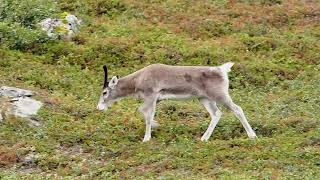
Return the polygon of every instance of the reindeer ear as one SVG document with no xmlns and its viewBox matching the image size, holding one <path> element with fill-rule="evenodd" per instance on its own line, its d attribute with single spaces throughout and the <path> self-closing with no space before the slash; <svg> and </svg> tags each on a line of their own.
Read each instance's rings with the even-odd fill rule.
<svg viewBox="0 0 320 180">
<path fill-rule="evenodd" d="M 113 76 L 108 85 L 111 89 L 114 89 L 118 82 L 118 78 L 115 76 Z"/>
<path fill-rule="evenodd" d="M 108 70 L 107 65 L 104 65 L 103 67 L 105 75 L 104 80 L 104 84 L 103 88 L 106 88 L 108 84 Z"/>
</svg>

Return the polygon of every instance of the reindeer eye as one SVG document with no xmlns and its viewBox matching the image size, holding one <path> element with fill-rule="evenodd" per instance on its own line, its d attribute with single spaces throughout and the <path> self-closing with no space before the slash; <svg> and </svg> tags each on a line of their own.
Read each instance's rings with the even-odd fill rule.
<svg viewBox="0 0 320 180">
<path fill-rule="evenodd" d="M 103 92 L 103 95 L 106 95 L 107 93 L 107 91 Z"/>
</svg>

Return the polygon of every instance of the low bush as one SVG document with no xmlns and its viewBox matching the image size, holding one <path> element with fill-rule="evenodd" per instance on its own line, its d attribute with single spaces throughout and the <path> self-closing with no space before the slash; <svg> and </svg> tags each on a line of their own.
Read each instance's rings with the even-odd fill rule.
<svg viewBox="0 0 320 180">
<path fill-rule="evenodd" d="M 49 40 L 45 32 L 39 29 L 31 29 L 27 27 L 20 26 L 19 24 L 15 23 L 11 24 L 7 22 L 0 22 L 0 44 L 1 44 L 10 48 L 10 49 L 23 50 L 28 50 L 34 48 L 35 48 L 41 43 L 45 42 Z"/>
<path fill-rule="evenodd" d="M 38 24 L 42 20 L 48 17 L 54 16 L 58 11 L 58 9 L 53 1 L 47 0 L 26 0 L 22 1 L 16 0 L 0 0 L 0 44 L 9 47 L 10 49 L 23 50 L 28 50 L 37 47 L 39 43 L 45 42 L 48 40 L 47 36 L 44 31 L 40 30 Z"/>
<path fill-rule="evenodd" d="M 21 26 L 30 27 L 34 28 L 38 22 L 39 22 L 43 19 L 51 16 L 55 13 L 58 12 L 58 9 L 53 1 L 49 0 L 26 0 L 22 1 L 18 0 L 0 0 L 0 20 L 3 21 L 8 21 L 8 22 L 21 24 Z"/>
<path fill-rule="evenodd" d="M 127 10 L 127 8 L 125 4 L 118 0 L 89 0 L 85 1 L 81 0 L 74 1 L 72 0 L 65 0 L 67 1 L 63 1 L 59 2 L 59 6 L 60 5 L 62 10 L 67 11 L 76 11 L 85 14 L 96 16 L 107 15 L 108 17 L 112 17 L 118 14 Z"/>
</svg>

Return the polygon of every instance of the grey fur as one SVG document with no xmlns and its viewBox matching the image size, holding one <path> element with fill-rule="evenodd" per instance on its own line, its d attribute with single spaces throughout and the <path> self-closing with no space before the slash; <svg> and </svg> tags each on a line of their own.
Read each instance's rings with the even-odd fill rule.
<svg viewBox="0 0 320 180">
<path fill-rule="evenodd" d="M 134 96 L 143 99 L 145 102 L 139 109 L 144 116 L 146 123 L 146 132 L 143 142 L 148 141 L 151 137 L 151 126 L 158 126 L 157 122 L 153 120 L 157 101 L 165 99 L 177 98 L 181 99 L 198 98 L 208 111 L 210 114 L 212 119 L 208 129 L 200 140 L 207 141 L 219 120 L 221 113 L 215 104 L 222 104 L 233 112 L 240 120 L 250 138 L 255 138 L 256 135 L 247 121 L 241 108 L 232 102 L 228 92 L 229 83 L 227 74 L 234 63 L 227 63 L 219 67 L 196 66 L 172 66 L 160 64 L 156 64 L 150 65 L 118 80 L 115 76 L 111 80 L 108 87 L 104 88 L 103 92 L 100 98 L 97 108 L 101 110 L 111 106 L 113 102 L 128 96 Z"/>
</svg>

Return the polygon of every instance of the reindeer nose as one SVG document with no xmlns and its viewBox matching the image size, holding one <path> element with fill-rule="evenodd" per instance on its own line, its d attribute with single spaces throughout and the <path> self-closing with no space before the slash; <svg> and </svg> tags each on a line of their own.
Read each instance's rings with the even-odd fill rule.
<svg viewBox="0 0 320 180">
<path fill-rule="evenodd" d="M 106 106 L 102 104 L 98 104 L 97 107 L 97 109 L 101 111 L 105 109 L 106 107 Z"/>
</svg>

